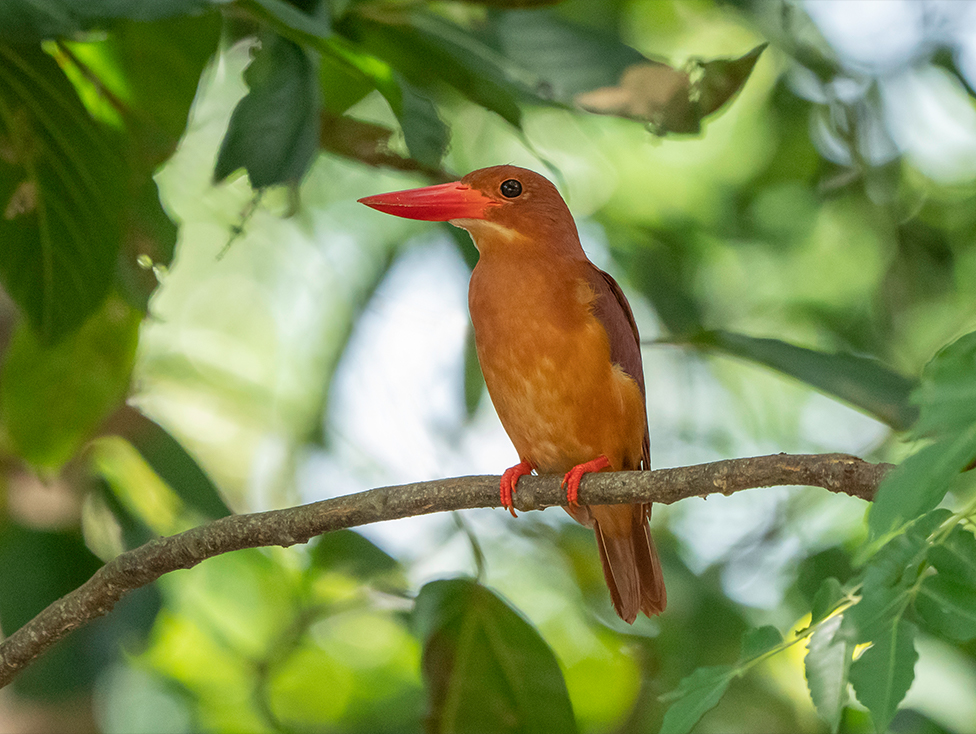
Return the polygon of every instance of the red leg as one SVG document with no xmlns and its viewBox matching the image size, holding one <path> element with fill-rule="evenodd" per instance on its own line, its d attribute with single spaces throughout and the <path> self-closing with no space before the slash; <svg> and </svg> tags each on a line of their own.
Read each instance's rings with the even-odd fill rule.
<svg viewBox="0 0 976 734">
<path fill-rule="evenodd" d="M 561 486 L 566 488 L 567 492 L 567 499 L 570 506 L 575 507 L 578 505 L 577 501 L 579 486 L 582 478 L 586 473 L 597 472 L 610 466 L 609 459 L 604 455 L 593 460 L 574 466 L 570 471 L 566 473 Z"/>
<path fill-rule="evenodd" d="M 513 496 L 516 490 L 516 485 L 520 477 L 530 474 L 533 469 L 532 465 L 526 460 L 522 460 L 519 464 L 506 470 L 502 476 L 500 487 L 500 499 L 502 507 L 506 509 L 511 513 L 513 517 L 517 517 L 513 507 Z"/>
</svg>

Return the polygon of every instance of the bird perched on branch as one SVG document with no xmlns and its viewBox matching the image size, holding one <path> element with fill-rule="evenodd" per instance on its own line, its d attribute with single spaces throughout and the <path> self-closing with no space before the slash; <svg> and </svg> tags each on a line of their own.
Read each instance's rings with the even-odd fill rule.
<svg viewBox="0 0 976 734">
<path fill-rule="evenodd" d="M 638 331 L 629 304 L 615 280 L 586 259 L 572 215 L 556 188 L 540 174 L 513 166 L 496 166 L 472 172 L 458 182 L 367 197 L 359 201 L 379 211 L 411 219 L 448 222 L 469 232 L 480 254 L 469 286 L 469 306 L 479 361 L 495 409 L 521 460 L 502 474 L 501 504 L 512 512 L 512 496 L 519 478 L 530 473 L 563 474 L 569 505 L 565 508 L 575 520 L 595 530 L 605 577 L 617 615 L 632 624 L 640 610 L 650 616 L 665 610 L 666 594 L 658 556 L 649 532 L 650 504 L 581 506 L 576 500 L 581 479 L 587 472 L 650 469 L 644 381 Z"/>
</svg>

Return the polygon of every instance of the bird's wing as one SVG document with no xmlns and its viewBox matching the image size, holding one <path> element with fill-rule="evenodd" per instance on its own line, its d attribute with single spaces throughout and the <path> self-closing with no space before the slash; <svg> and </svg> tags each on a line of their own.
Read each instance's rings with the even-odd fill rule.
<svg viewBox="0 0 976 734">
<path fill-rule="evenodd" d="M 609 340 L 611 360 L 620 366 L 625 373 L 635 380 L 639 387 L 642 395 L 646 394 L 640 346 L 639 332 L 630 306 L 622 290 L 613 277 L 592 265 L 587 271 L 587 280 L 596 295 L 592 308 L 593 314 L 605 329 Z M 650 469 L 650 452 L 648 431 L 645 429 L 642 453 L 644 469 Z"/>
</svg>

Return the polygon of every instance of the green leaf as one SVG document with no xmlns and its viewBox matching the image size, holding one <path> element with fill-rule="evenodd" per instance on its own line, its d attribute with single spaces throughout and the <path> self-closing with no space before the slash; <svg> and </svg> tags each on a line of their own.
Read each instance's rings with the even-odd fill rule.
<svg viewBox="0 0 976 734">
<path fill-rule="evenodd" d="M 102 564 L 88 549 L 80 533 L 75 530 L 39 530 L 8 521 L 0 525 L 0 588 L 6 591 L 0 595 L 0 618 L 4 634 L 8 635 L 20 628 L 48 605 L 87 581 Z M 62 699 L 89 688 L 93 684 L 98 672 L 107 661 L 105 655 L 99 655 L 93 627 L 87 627 L 66 638 L 34 662 L 15 679 L 14 686 L 18 693 L 35 698 Z"/>
<path fill-rule="evenodd" d="M 457 26 L 425 11 L 392 15 L 382 23 L 355 16 L 343 26 L 343 32 L 355 39 L 361 47 L 390 64 L 413 85 L 420 89 L 434 89 L 445 82 L 477 104 L 496 113 L 515 127 L 522 125 L 519 98 L 525 92 L 509 79 L 498 64 L 500 57 L 471 34 L 463 31 Z"/>
<path fill-rule="evenodd" d="M 128 409 L 126 437 L 153 471 L 166 483 L 185 504 L 204 517 L 214 519 L 231 514 L 219 490 L 195 460 L 178 441 L 159 425 L 132 409 Z"/>
<path fill-rule="evenodd" d="M 412 619 L 414 629 L 424 646 L 422 669 L 427 686 L 429 703 L 428 730 L 432 732 L 575 732 L 577 728 L 565 683 L 554 655 L 537 631 L 512 609 L 486 588 L 466 579 L 434 581 L 420 589 Z"/>
<path fill-rule="evenodd" d="M 55 61 L 37 48 L 0 46 L 0 148 L 5 152 L 0 158 L 0 273 L 4 286 L 44 342 L 51 343 L 74 331 L 103 301 L 112 283 L 120 244 L 119 210 L 122 206 L 127 179 L 118 141 L 93 121 Z"/>
<path fill-rule="evenodd" d="M 667 696 L 667 700 L 676 699 L 665 713 L 659 734 L 687 734 L 701 718 L 706 713 L 718 704 L 736 673 L 736 669 L 731 666 L 700 667 L 680 682 L 678 688 Z"/>
<path fill-rule="evenodd" d="M 466 333 L 464 353 L 464 401 L 468 419 L 473 418 L 476 412 L 485 391 L 485 383 L 475 345 L 474 340 L 473 330 L 469 328 Z"/>
<path fill-rule="evenodd" d="M 976 586 L 976 536 L 971 532 L 958 525 L 952 529 L 944 542 L 929 548 L 927 559 L 939 572 L 939 573 L 971 586 Z"/>
<path fill-rule="evenodd" d="M 737 59 L 721 59 L 698 63 L 702 77 L 698 83 L 700 112 L 704 116 L 711 114 L 722 108 L 745 84 L 761 54 L 769 44 L 764 42 Z"/>
<path fill-rule="evenodd" d="M 917 411 L 909 400 L 914 385 L 912 381 L 888 368 L 876 359 L 845 353 L 825 353 L 790 344 L 776 339 L 759 338 L 718 330 L 701 332 L 688 340 L 695 345 L 721 351 L 727 354 L 759 363 L 802 381 L 823 392 L 843 400 L 892 427 L 901 430 L 906 428 L 917 418 Z"/>
<path fill-rule="evenodd" d="M 128 19 L 140 21 L 151 21 L 181 15 L 196 15 L 209 8 L 212 0 L 93 0 L 81 2 L 67 2 L 63 0 L 3 0 L 0 4 L 0 41 L 23 44 L 33 43 L 50 38 L 75 36 L 82 32 L 107 25 L 116 20 Z"/>
<path fill-rule="evenodd" d="M 914 678 L 914 667 L 918 657 L 914 644 L 916 629 L 914 625 L 903 619 L 899 618 L 873 638 L 873 645 L 862 654 L 850 667 L 850 679 L 859 701 L 870 710 L 877 732 L 885 732 Z"/>
<path fill-rule="evenodd" d="M 317 571 L 334 570 L 349 574 L 359 578 L 370 578 L 399 571 L 401 566 L 398 561 L 362 535 L 351 530 L 344 529 L 323 534 L 311 548 L 310 556 L 313 566 Z"/>
<path fill-rule="evenodd" d="M 217 158 L 214 178 L 218 183 L 240 168 L 246 168 L 252 186 L 256 189 L 274 185 L 298 182 L 309 168 L 317 151 L 319 142 L 319 89 L 315 64 L 303 49 L 291 41 L 270 32 L 262 35 L 262 46 L 243 75 L 250 90 L 235 108 Z"/>
<path fill-rule="evenodd" d="M 821 623 L 809 640 L 804 662 L 805 674 L 811 697 L 819 715 L 829 726 L 832 732 L 838 731 L 843 709 L 848 700 L 848 677 L 856 640 L 856 629 L 844 615 L 837 615 Z"/>
<path fill-rule="evenodd" d="M 325 38 L 331 35 L 330 17 L 328 11 L 328 6 L 324 3 L 320 6 L 324 12 L 319 12 L 312 14 L 304 12 L 292 4 L 283 0 L 244 0 L 241 4 L 255 12 L 259 16 L 266 20 L 273 20 L 285 28 L 307 35 L 321 38 Z"/>
<path fill-rule="evenodd" d="M 976 586 L 960 582 L 940 573 L 925 579 L 921 586 L 916 601 L 916 608 L 923 619 L 933 630 L 952 639 L 966 641 L 976 638 Z"/>
<path fill-rule="evenodd" d="M 926 366 L 923 372 L 919 387 L 913 398 L 921 407 L 921 415 L 913 432 L 918 436 L 949 436 L 968 430 L 976 421 L 976 374 L 973 369 L 976 359 L 976 332 L 971 332 L 943 348 Z"/>
<path fill-rule="evenodd" d="M 768 625 L 758 628 L 748 630 L 743 636 L 740 660 L 744 661 L 758 657 L 783 643 L 783 636 L 776 627 Z"/>
<path fill-rule="evenodd" d="M 872 537 L 879 537 L 897 530 L 905 523 L 937 506 L 945 496 L 951 483 L 971 461 L 976 452 L 976 422 L 964 431 L 952 437 L 927 446 L 909 457 L 888 474 L 880 485 L 869 512 L 869 527 Z"/>
<path fill-rule="evenodd" d="M 53 346 L 44 346 L 33 332 L 22 325 L 13 333 L 0 380 L 0 405 L 5 426 L 22 457 L 33 465 L 57 469 L 72 457 L 106 417 L 120 406 L 127 392 L 138 339 L 139 315 L 117 299 L 109 299 L 99 313 L 93 317 L 76 333 Z"/>
<path fill-rule="evenodd" d="M 845 596 L 844 591 L 840 583 L 836 578 L 828 577 L 821 584 L 813 600 L 811 615 L 811 626 L 826 618 L 837 605 Z"/>
<path fill-rule="evenodd" d="M 446 151 L 451 133 L 445 123 L 441 120 L 433 103 L 425 96 L 402 78 L 398 78 L 400 89 L 399 104 L 395 105 L 391 102 L 391 106 L 400 123 L 410 156 L 427 167 L 438 167 L 443 156 Z"/>
</svg>

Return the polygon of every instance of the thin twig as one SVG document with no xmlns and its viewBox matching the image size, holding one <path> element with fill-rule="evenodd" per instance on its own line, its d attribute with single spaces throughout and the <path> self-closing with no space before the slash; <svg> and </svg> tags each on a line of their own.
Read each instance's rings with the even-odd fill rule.
<svg viewBox="0 0 976 734">
<path fill-rule="evenodd" d="M 7 685 L 21 669 L 72 631 L 109 612 L 122 597 L 172 571 L 191 568 L 210 557 L 245 548 L 294 545 L 333 530 L 449 510 L 499 507 L 499 476 L 471 476 L 380 488 L 288 509 L 225 517 L 173 536 L 159 538 L 120 555 L 98 570 L 85 584 L 50 605 L 0 644 L 0 687 Z M 588 475 L 582 483 L 578 500 L 585 504 L 614 504 L 647 501 L 669 504 L 685 498 L 720 493 L 727 495 L 744 489 L 786 485 L 816 486 L 870 500 L 891 465 L 869 463 L 852 456 L 840 454 L 810 455 L 781 454 L 645 472 L 619 472 Z M 519 482 L 514 506 L 523 512 L 567 503 L 558 476 L 528 477 Z"/>
</svg>

